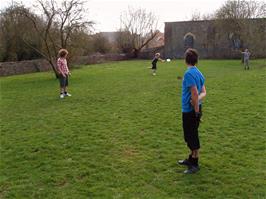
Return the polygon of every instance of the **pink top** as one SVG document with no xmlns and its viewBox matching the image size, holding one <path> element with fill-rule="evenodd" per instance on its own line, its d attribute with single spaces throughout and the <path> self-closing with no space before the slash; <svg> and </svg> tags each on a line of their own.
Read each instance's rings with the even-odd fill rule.
<svg viewBox="0 0 266 199">
<path fill-rule="evenodd" d="M 58 58 L 57 63 L 58 71 L 62 74 L 63 74 L 67 75 L 69 72 L 69 70 L 67 64 L 67 60 L 64 58 Z"/>
</svg>

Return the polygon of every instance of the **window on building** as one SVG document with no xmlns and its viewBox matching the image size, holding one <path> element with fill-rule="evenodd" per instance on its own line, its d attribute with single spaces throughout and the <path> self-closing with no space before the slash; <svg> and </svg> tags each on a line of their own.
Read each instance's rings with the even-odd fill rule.
<svg viewBox="0 0 266 199">
<path fill-rule="evenodd" d="M 194 39 L 193 35 L 189 34 L 187 34 L 184 39 L 184 46 L 186 49 L 189 48 L 193 48 L 194 46 Z"/>
<path fill-rule="evenodd" d="M 242 47 L 240 37 L 237 35 L 233 33 L 229 34 L 229 36 L 230 44 L 231 48 L 236 49 L 240 49 Z"/>
</svg>

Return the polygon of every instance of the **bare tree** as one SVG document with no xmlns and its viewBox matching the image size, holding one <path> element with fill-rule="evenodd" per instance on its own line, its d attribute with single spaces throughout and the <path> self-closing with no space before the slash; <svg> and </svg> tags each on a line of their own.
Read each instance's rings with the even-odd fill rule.
<svg viewBox="0 0 266 199">
<path fill-rule="evenodd" d="M 118 35 L 116 39 L 116 45 L 120 52 L 125 53 L 127 54 L 131 52 L 133 48 L 132 42 L 130 41 L 132 37 L 130 32 L 128 31 L 121 31 L 121 29 L 118 33 Z"/>
<path fill-rule="evenodd" d="M 80 30 L 86 30 L 89 32 L 91 27 L 92 29 L 95 22 L 91 21 L 83 20 L 86 18 L 83 14 L 87 11 L 84 8 L 85 1 L 75 0 L 66 0 L 62 2 L 61 8 L 59 8 L 57 12 L 58 12 L 60 31 L 61 47 L 63 48 L 67 48 L 69 39 L 71 38 L 71 34 L 75 31 Z"/>
<path fill-rule="evenodd" d="M 158 20 L 156 16 L 151 12 L 149 12 L 144 9 L 139 8 L 139 9 L 128 8 L 127 12 L 122 13 L 120 19 L 121 28 L 120 29 L 121 35 L 124 38 L 120 38 L 120 44 L 121 46 L 125 45 L 125 46 L 129 47 L 129 45 L 134 54 L 134 57 L 137 57 L 139 53 L 151 40 L 155 38 L 155 37 L 159 31 L 157 30 L 158 24 Z"/>
<path fill-rule="evenodd" d="M 33 24 L 36 32 L 37 32 L 42 40 L 45 48 L 42 50 L 37 49 L 33 46 L 25 39 L 24 42 L 29 46 L 34 49 L 46 59 L 50 64 L 56 75 L 57 75 L 57 72 L 55 64 L 55 60 L 57 53 L 60 48 L 71 48 L 71 36 L 75 33 L 81 31 L 88 30 L 93 27 L 94 22 L 86 20 L 84 7 L 85 2 L 78 0 L 65 0 L 60 4 L 55 0 L 46 1 L 44 0 L 37 0 L 37 6 L 42 17 L 42 21 L 35 15 L 24 13 Z"/>
<path fill-rule="evenodd" d="M 202 20 L 202 14 L 198 11 L 194 11 L 191 16 L 191 21 L 197 21 Z"/>
<path fill-rule="evenodd" d="M 213 14 L 203 14 L 198 11 L 195 11 L 191 16 L 191 21 L 207 20 L 212 20 L 214 18 Z"/>
<path fill-rule="evenodd" d="M 33 32 L 33 25 L 29 21 L 22 13 L 33 14 L 22 5 L 18 4 L 14 2 L 14 3 L 0 13 L 0 34 L 1 56 L 0 61 L 19 61 L 23 60 L 28 59 L 38 58 L 39 56 L 36 52 L 24 44 L 23 38 L 27 38 L 30 44 L 36 47 L 34 48 L 40 49 L 41 47 L 39 39 L 37 34 Z"/>
<path fill-rule="evenodd" d="M 231 1 L 233 0 L 229 0 L 225 2 L 225 3 L 221 8 L 217 10 L 216 14 L 215 14 L 217 19 L 242 19 L 261 18 L 265 18 L 266 16 L 266 3 L 262 1 L 255 1 L 239 0 Z"/>
</svg>

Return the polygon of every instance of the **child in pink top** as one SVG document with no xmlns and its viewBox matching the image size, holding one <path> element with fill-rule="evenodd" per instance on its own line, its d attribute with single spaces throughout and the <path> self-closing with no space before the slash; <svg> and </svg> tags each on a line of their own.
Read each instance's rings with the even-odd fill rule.
<svg viewBox="0 0 266 199">
<path fill-rule="evenodd" d="M 60 98 L 62 99 L 66 96 L 71 96 L 71 94 L 67 92 L 68 80 L 68 78 L 70 74 L 70 72 L 67 65 L 67 62 L 66 58 L 68 54 L 68 51 L 65 49 L 61 49 L 58 54 L 59 56 L 58 60 L 57 61 L 57 68 L 59 76 L 60 88 Z"/>
</svg>

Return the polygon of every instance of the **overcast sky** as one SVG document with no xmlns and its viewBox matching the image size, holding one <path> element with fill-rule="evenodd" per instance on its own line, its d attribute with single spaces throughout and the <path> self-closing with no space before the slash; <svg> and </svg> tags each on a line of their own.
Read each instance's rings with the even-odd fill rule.
<svg viewBox="0 0 266 199">
<path fill-rule="evenodd" d="M 162 32 L 164 28 L 164 22 L 189 20 L 194 12 L 199 12 L 204 14 L 213 13 L 217 9 L 223 5 L 226 0 L 87 0 L 86 7 L 88 7 L 90 20 L 97 22 L 95 27 L 97 32 L 102 31 L 116 31 L 119 27 L 119 20 L 121 12 L 125 11 L 128 7 L 141 8 L 145 8 L 146 10 L 154 12 L 159 19 L 159 27 Z M 12 0 L 0 0 L 0 8 L 1 10 L 5 8 L 11 4 Z M 34 0 L 18 0 L 18 2 L 21 2 L 29 8 Z"/>
</svg>

